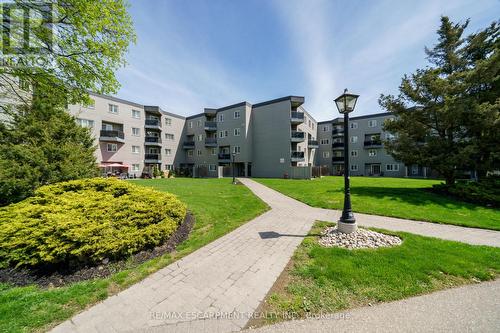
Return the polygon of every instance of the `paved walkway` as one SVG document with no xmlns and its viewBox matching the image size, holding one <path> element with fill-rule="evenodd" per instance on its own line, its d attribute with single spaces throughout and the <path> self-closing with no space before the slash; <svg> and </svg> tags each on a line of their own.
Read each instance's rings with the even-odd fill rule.
<svg viewBox="0 0 500 333">
<path fill-rule="evenodd" d="M 237 331 L 244 327 L 250 316 L 264 298 L 302 240 L 316 220 L 336 221 L 341 212 L 310 207 L 249 179 L 239 179 L 273 209 L 202 248 L 151 275 L 142 281 L 94 306 L 56 327 L 53 332 L 191 332 L 224 332 Z M 373 226 L 477 244 L 500 246 L 500 232 L 441 225 L 360 214 L 355 214 L 360 225 Z"/>
<path fill-rule="evenodd" d="M 364 307 L 337 314 L 328 319 L 312 319 L 297 321 L 290 321 L 243 332 L 268 333 L 285 333 L 292 332 L 296 333 L 325 332 L 490 332 L 498 332 L 500 327 L 500 280 L 489 282 L 436 292 L 431 294 L 415 297 L 395 302 L 379 304 L 372 307 Z"/>
</svg>

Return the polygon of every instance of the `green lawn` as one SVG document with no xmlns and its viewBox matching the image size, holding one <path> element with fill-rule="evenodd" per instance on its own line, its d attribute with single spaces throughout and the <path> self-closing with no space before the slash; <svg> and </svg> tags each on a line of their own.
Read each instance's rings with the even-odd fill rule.
<svg viewBox="0 0 500 333">
<path fill-rule="evenodd" d="M 161 191 L 167 191 L 175 194 L 188 205 L 189 210 L 193 212 L 196 218 L 196 224 L 188 240 L 179 245 L 176 252 L 159 257 L 123 271 L 104 279 L 76 283 L 65 287 L 49 289 L 41 289 L 35 286 L 23 287 L 11 287 L 0 283 L 0 332 L 22 332 L 47 329 L 56 323 L 65 320 L 84 308 L 105 298 L 139 281 L 153 272 L 186 255 L 221 236 L 229 232 L 267 210 L 267 206 L 244 186 L 234 186 L 229 179 L 195 179 L 177 178 L 175 179 L 147 180 L 136 180 L 135 184 L 153 187 Z"/>
<path fill-rule="evenodd" d="M 391 248 L 351 250 L 337 248 L 324 248 L 317 243 L 318 235 L 325 227 L 333 224 L 325 222 L 317 222 L 295 253 L 290 264 L 278 280 L 260 310 L 266 313 L 278 314 L 267 318 L 263 323 L 271 323 L 285 319 L 281 314 L 286 313 L 286 318 L 301 318 L 318 313 L 329 313 L 354 307 L 396 300 L 455 286 L 476 282 L 495 279 L 500 273 L 500 249 L 486 246 L 475 246 L 405 233 L 383 232 L 400 236 L 403 240 L 403 245 Z M 253 324 L 263 324 L 262 320 Z"/>
<path fill-rule="evenodd" d="M 455 200 L 451 198 L 429 192 L 424 189 L 441 182 L 434 180 L 395 178 L 385 178 L 351 177 L 351 195 L 353 211 L 357 212 L 433 222 L 489 229 L 500 230 L 500 210 L 492 209 Z M 342 209 L 343 201 L 343 177 L 324 177 L 320 179 L 309 180 L 255 179 L 259 182 L 298 200 L 312 206 L 333 209 Z"/>
</svg>

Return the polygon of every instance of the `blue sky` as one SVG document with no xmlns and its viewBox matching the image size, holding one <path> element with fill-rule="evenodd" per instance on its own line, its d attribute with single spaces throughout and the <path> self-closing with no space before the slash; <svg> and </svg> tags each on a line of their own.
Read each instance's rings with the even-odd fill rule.
<svg viewBox="0 0 500 333">
<path fill-rule="evenodd" d="M 380 93 L 396 93 L 402 76 L 426 65 L 424 46 L 432 46 L 436 41 L 436 33 L 441 15 L 449 15 L 455 22 L 471 18 L 468 32 L 478 31 L 500 16 L 499 0 L 344 1 L 300 0 L 204 0 L 132 0 L 130 10 L 137 33 L 137 43 L 132 46 L 127 57 L 128 65 L 117 73 L 122 86 L 116 96 L 148 105 L 159 105 L 165 110 L 183 115 L 189 115 L 201 112 L 204 107 L 220 107 L 244 101 L 254 103 L 289 95 L 305 96 L 305 108 L 319 121 L 330 119 L 338 115 L 332 100 L 346 88 L 361 95 L 353 116 L 381 112 L 377 102 Z"/>
</svg>

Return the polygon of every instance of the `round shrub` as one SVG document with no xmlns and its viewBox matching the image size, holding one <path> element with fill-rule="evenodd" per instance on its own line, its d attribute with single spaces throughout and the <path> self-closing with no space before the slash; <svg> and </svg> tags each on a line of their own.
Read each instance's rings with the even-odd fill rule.
<svg viewBox="0 0 500 333">
<path fill-rule="evenodd" d="M 186 216 L 186 206 L 173 195 L 119 180 L 98 178 L 71 181 L 40 187 L 33 196 L 15 204 L 0 208 L 0 267 L 34 267 L 60 265 L 76 266 L 95 263 L 107 258 L 118 259 L 163 243 L 177 228 Z"/>
</svg>

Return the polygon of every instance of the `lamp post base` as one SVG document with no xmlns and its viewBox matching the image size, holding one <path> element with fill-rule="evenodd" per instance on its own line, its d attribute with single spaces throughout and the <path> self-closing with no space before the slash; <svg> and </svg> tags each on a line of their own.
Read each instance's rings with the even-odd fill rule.
<svg viewBox="0 0 500 333">
<path fill-rule="evenodd" d="M 347 223 L 340 221 L 338 221 L 337 227 L 340 232 L 345 233 L 351 233 L 356 231 L 357 229 L 357 223 Z"/>
</svg>

